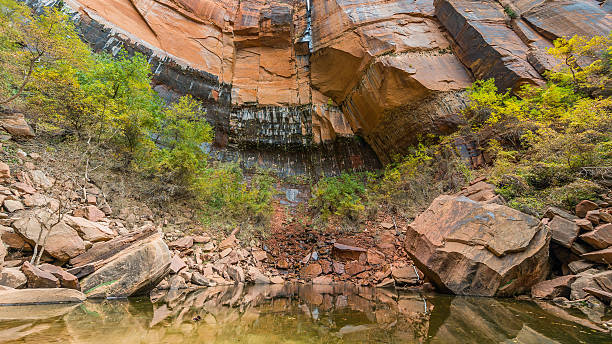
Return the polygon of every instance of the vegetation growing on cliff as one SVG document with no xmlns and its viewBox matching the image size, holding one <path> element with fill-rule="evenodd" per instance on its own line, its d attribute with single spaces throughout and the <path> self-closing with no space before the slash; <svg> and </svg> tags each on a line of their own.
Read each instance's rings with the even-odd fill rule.
<svg viewBox="0 0 612 344">
<path fill-rule="evenodd" d="M 207 223 L 221 223 L 231 227 L 242 221 L 249 223 L 265 222 L 271 211 L 272 183 L 269 175 L 260 173 L 248 181 L 236 164 L 211 164 L 204 146 L 213 141 L 213 130 L 205 119 L 202 104 L 187 95 L 172 104 L 166 104 L 151 87 L 152 82 L 151 67 L 146 58 L 138 53 L 131 55 L 122 50 L 113 56 L 105 53 L 95 53 L 80 39 L 76 28 L 68 16 L 56 8 L 46 8 L 42 14 L 36 14 L 24 4 L 11 0 L 0 0 L 0 105 L 6 111 L 24 111 L 34 120 L 39 132 L 61 140 L 78 142 L 76 156 L 82 157 L 85 179 L 95 160 L 98 166 L 110 166 L 139 174 L 143 178 L 153 181 L 147 191 L 151 200 L 161 204 L 177 199 L 188 200 L 198 207 Z"/>
<path fill-rule="evenodd" d="M 607 37 L 595 37 L 589 40 L 579 37 L 557 40 L 550 53 L 564 62 L 558 70 L 550 73 L 548 85 L 541 87 L 526 85 L 515 95 L 497 91 L 493 80 L 477 81 L 469 91 L 471 105 L 466 114 L 474 135 L 481 135 L 486 131 L 494 134 L 486 148 L 496 160 L 489 172 L 490 179 L 497 185 L 498 191 L 508 200 L 510 205 L 524 211 L 540 215 L 547 205 L 554 205 L 570 209 L 582 199 L 596 200 L 603 189 L 604 180 L 600 178 L 612 165 L 612 100 L 609 96 L 612 41 L 612 35 Z"/>
<path fill-rule="evenodd" d="M 364 209 L 385 209 L 412 218 L 438 195 L 455 191 L 479 174 L 486 176 L 513 208 L 539 216 L 550 204 L 571 210 L 582 199 L 596 200 L 603 191 L 611 186 L 603 176 L 612 172 L 612 83 L 610 79 L 612 64 L 612 34 L 588 39 L 578 36 L 568 39 L 558 39 L 548 53 L 559 60 L 559 67 L 547 75 L 547 84 L 543 86 L 525 85 L 516 93 L 498 91 L 493 79 L 476 81 L 467 93 L 470 105 L 464 113 L 466 124 L 456 133 L 447 137 L 427 138 L 414 148 L 412 153 L 387 166 L 382 173 L 365 178 L 344 175 L 340 177 L 322 179 L 313 189 L 313 209 L 325 218 L 331 214 L 348 215 L 354 219 L 366 213 Z M 453 142 L 458 136 L 478 143 L 493 159 L 493 165 L 479 171 L 471 171 L 460 157 Z"/>
</svg>

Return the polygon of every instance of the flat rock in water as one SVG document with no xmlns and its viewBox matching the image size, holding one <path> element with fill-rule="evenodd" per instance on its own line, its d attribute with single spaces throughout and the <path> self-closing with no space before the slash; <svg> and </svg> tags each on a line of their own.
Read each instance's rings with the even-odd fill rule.
<svg viewBox="0 0 612 344">
<path fill-rule="evenodd" d="M 43 304 L 66 303 L 80 303 L 86 300 L 86 296 L 80 291 L 72 289 L 60 288 L 40 288 L 36 289 L 6 289 L 0 290 L 0 306 L 15 305 L 34 305 Z"/>
<path fill-rule="evenodd" d="M 549 267 L 548 259 L 550 236 L 547 226 L 543 226 L 538 219 L 503 205 L 495 204 L 485 204 L 461 197 L 443 195 L 435 199 L 427 210 L 420 214 L 407 228 L 405 241 L 405 249 L 417 266 L 441 291 L 464 295 L 493 296 L 508 296 L 528 292 L 532 286 L 542 280 L 548 275 Z"/>
<path fill-rule="evenodd" d="M 415 285 L 424 278 L 421 276 L 417 275 L 418 271 L 415 267 L 411 266 L 406 266 L 402 267 L 391 267 L 391 274 L 393 278 L 397 284 L 402 284 Z"/>
</svg>

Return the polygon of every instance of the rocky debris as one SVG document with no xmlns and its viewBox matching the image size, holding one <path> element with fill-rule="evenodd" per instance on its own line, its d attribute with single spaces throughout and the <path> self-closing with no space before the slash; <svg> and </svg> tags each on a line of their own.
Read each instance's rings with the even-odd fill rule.
<svg viewBox="0 0 612 344">
<path fill-rule="evenodd" d="M 86 300 L 86 296 L 82 292 L 73 289 L 59 288 L 18 289 L 12 289 L 8 288 L 0 290 L 0 306 L 31 305 L 57 304 L 60 303 L 80 303 Z"/>
<path fill-rule="evenodd" d="M 236 265 L 231 265 L 227 266 L 226 271 L 229 276 L 236 284 L 240 284 L 245 282 L 245 275 L 243 270 L 240 266 Z"/>
<path fill-rule="evenodd" d="M 334 243 L 332 251 L 332 257 L 338 260 L 343 261 L 356 260 L 360 260 L 361 256 L 366 254 L 367 250 L 362 248 L 338 243 Z"/>
<path fill-rule="evenodd" d="M 0 242 L 0 272 L 1 272 L 4 266 L 4 259 L 8 252 L 7 253 L 7 249 L 5 245 L 1 240 Z"/>
<path fill-rule="evenodd" d="M 0 182 L 5 182 L 9 180 L 10 180 L 11 176 L 10 166 L 5 163 L 0 161 Z"/>
<path fill-rule="evenodd" d="M 400 267 L 392 266 L 391 270 L 391 274 L 396 283 L 396 284 L 407 285 L 416 285 L 423 280 L 424 275 L 413 266 L 406 266 Z"/>
<path fill-rule="evenodd" d="M 188 288 L 185 279 L 181 276 L 179 275 L 175 275 L 170 278 L 169 283 L 169 289 L 172 290 L 177 290 L 186 289 Z"/>
<path fill-rule="evenodd" d="M 145 295 L 159 283 L 169 272 L 171 261 L 170 251 L 155 228 L 146 228 L 141 231 L 127 236 L 121 236 L 94 247 L 82 255 L 74 258 L 71 262 L 79 262 L 74 266 L 81 266 L 93 263 L 96 267 L 95 271 L 81 280 L 81 288 L 88 297 L 96 298 L 119 297 Z"/>
<path fill-rule="evenodd" d="M 579 276 L 575 280 L 571 285 L 570 300 L 577 300 L 584 299 L 587 295 L 583 288 L 594 288 L 598 289 L 599 287 L 597 283 L 593 277 L 598 271 L 594 269 L 590 269 L 581 273 L 576 276 Z"/>
<path fill-rule="evenodd" d="M 50 273 L 57 278 L 60 282 L 61 287 L 66 288 L 72 289 L 81 290 L 78 278 L 66 271 L 60 267 L 46 263 L 39 266 L 40 269 Z"/>
<path fill-rule="evenodd" d="M 269 278 L 261 272 L 258 268 L 251 266 L 248 271 L 248 275 L 250 280 L 251 281 L 255 284 L 269 284 L 271 283 Z"/>
<path fill-rule="evenodd" d="M 22 264 L 21 270 L 27 278 L 27 284 L 28 288 L 60 288 L 60 283 L 59 279 L 49 272 L 42 270 L 26 261 Z"/>
<path fill-rule="evenodd" d="M 581 218 L 587 217 L 586 216 L 589 211 L 599 209 L 599 204 L 598 206 L 595 202 L 588 200 L 584 200 L 580 202 L 575 206 L 576 217 L 577 216 Z"/>
<path fill-rule="evenodd" d="M 460 192 L 455 195 L 460 196 L 464 196 L 474 201 L 483 202 L 489 201 L 498 196 L 495 194 L 495 186 L 482 180 L 471 182 L 470 185 L 464 188 Z"/>
<path fill-rule="evenodd" d="M 301 277 L 306 280 L 311 279 L 318 276 L 322 273 L 322 268 L 320 264 L 318 263 L 310 263 L 303 268 L 301 272 Z"/>
<path fill-rule="evenodd" d="M 217 284 L 213 282 L 208 279 L 203 275 L 197 271 L 196 271 L 192 273 L 191 281 L 192 283 L 199 286 L 213 287 Z"/>
<path fill-rule="evenodd" d="M 580 229 L 574 222 L 564 218 L 560 216 L 554 216 L 548 225 L 550 228 L 552 235 L 552 241 L 558 244 L 567 248 L 570 248 L 577 237 Z"/>
<path fill-rule="evenodd" d="M 105 218 L 106 214 L 101 210 L 94 205 L 88 205 L 88 206 L 76 209 L 73 212 L 73 216 L 78 217 L 85 218 L 90 221 L 95 222 L 101 221 L 101 220 Z"/>
<path fill-rule="evenodd" d="M 553 279 L 540 282 L 531 287 L 531 295 L 533 298 L 544 299 L 553 299 L 557 297 L 570 297 L 570 285 L 580 276 L 572 275 L 558 277 Z"/>
<path fill-rule="evenodd" d="M 582 289 L 588 294 L 594 296 L 598 299 L 603 301 L 607 304 L 609 305 L 612 300 L 612 293 L 607 291 L 602 290 L 597 288 L 587 287 L 586 287 Z"/>
<path fill-rule="evenodd" d="M 612 264 L 612 247 L 609 247 L 609 248 L 601 250 L 589 252 L 581 255 L 581 257 L 588 260 L 596 263 L 607 264 L 607 265 Z"/>
<path fill-rule="evenodd" d="M 178 274 L 183 269 L 187 268 L 187 264 L 185 262 L 179 255 L 175 254 L 172 258 L 171 260 L 170 269 L 170 273 L 174 274 Z"/>
<path fill-rule="evenodd" d="M 544 214 L 544 218 L 547 218 L 551 220 L 556 216 L 569 220 L 573 221 L 577 221 L 580 220 L 578 217 L 564 210 L 557 207 L 549 207 Z"/>
<path fill-rule="evenodd" d="M 587 270 L 593 267 L 596 264 L 587 261 L 585 260 L 577 260 L 570 262 L 568 265 L 568 267 L 573 274 L 577 274 Z"/>
<path fill-rule="evenodd" d="M 483 204 L 464 197 L 447 196 L 443 195 L 435 199 L 430 206 L 411 223 L 406 231 L 405 248 L 419 268 L 440 290 L 463 295 L 496 296 L 509 296 L 529 291 L 532 286 L 545 278 L 549 270 L 548 257 L 550 234 L 547 226 L 543 226 L 536 218 L 499 204 Z M 466 279 L 465 276 L 474 276 Z"/>
<path fill-rule="evenodd" d="M 583 231 L 590 231 L 594 229 L 593 225 L 592 224 L 589 220 L 585 219 L 576 219 L 574 221 L 579 228 Z"/>
<path fill-rule="evenodd" d="M 6 199 L 3 204 L 5 209 L 9 212 L 13 213 L 20 210 L 24 210 L 25 209 L 23 205 L 20 201 L 10 199 Z"/>
<path fill-rule="evenodd" d="M 608 292 L 612 292 L 612 270 L 606 270 L 608 271 L 601 272 L 594 275 L 593 274 L 593 279 L 596 281 L 600 288 Z"/>
<path fill-rule="evenodd" d="M 184 237 L 169 243 L 168 245 L 170 249 L 185 250 L 186 250 L 192 247 L 194 243 L 194 238 L 191 236 L 186 236 Z"/>
<path fill-rule="evenodd" d="M 13 267 L 11 268 L 5 268 L 1 270 L 0 275 L 0 286 L 4 286 L 16 289 L 22 288 L 26 286 L 27 280 L 26 276 L 22 273 L 18 267 Z"/>
<path fill-rule="evenodd" d="M 608 223 L 597 227 L 593 230 L 587 233 L 580 235 L 580 238 L 587 243 L 597 249 L 604 249 L 612 246 L 612 224 Z"/>
</svg>

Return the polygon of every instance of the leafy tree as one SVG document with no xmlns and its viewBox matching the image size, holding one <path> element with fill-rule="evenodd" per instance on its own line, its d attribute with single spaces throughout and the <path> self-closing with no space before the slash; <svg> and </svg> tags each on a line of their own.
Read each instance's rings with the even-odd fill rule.
<svg viewBox="0 0 612 344">
<path fill-rule="evenodd" d="M 159 175 L 164 174 L 166 179 L 170 179 L 175 183 L 181 184 L 192 188 L 199 175 L 203 174 L 207 166 L 208 156 L 203 149 L 203 145 L 211 142 L 213 137 L 212 128 L 204 118 L 204 114 L 201 110 L 201 104 L 188 95 L 180 98 L 178 102 L 164 109 L 159 116 L 155 127 L 151 129 L 148 140 L 151 140 L 142 152 L 139 163 L 147 167 L 149 171 Z"/>
<path fill-rule="evenodd" d="M 29 7 L 13 0 L 0 0 L 0 66 L 3 71 L 0 78 L 0 105 L 8 104 L 22 95 L 31 81 L 34 73 L 40 68 L 52 68 L 60 64 L 66 64 L 74 66 L 82 66 L 89 61 L 90 52 L 86 44 L 81 41 L 73 24 L 65 14 L 54 8 L 48 8 L 40 15 L 34 15 Z"/>
</svg>

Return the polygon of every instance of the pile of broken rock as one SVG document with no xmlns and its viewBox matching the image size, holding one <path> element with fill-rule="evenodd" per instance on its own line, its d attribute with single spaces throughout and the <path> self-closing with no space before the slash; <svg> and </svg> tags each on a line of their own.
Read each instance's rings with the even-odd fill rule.
<svg viewBox="0 0 612 344">
<path fill-rule="evenodd" d="M 536 298 L 552 299 L 557 303 L 563 305 L 569 305 L 586 302 L 595 305 L 601 302 L 608 304 L 612 301 L 612 271 L 609 267 L 612 262 L 612 199 L 606 195 L 602 195 L 603 201 L 595 202 L 588 200 L 581 201 L 575 208 L 575 215 L 560 209 L 552 207 L 548 209 L 541 222 L 549 226 L 552 232 L 551 255 L 553 278 L 535 285 L 532 289 L 532 296 Z"/>
<path fill-rule="evenodd" d="M 170 268 L 170 252 L 162 238 L 162 234 L 151 223 L 128 230 L 120 220 L 107 218 L 111 211 L 101 192 L 92 184 L 77 193 L 72 182 L 59 182 L 33 165 L 39 157 L 35 154 L 28 155 L 21 151 L 17 154 L 24 160 L 30 160 L 23 164 L 25 169 L 12 176 L 10 166 L 0 161 L 0 203 L 4 209 L 0 213 L 0 298 L 0 304 L 67 302 L 79 302 L 86 298 L 120 297 L 145 294 L 167 275 Z M 39 262 L 34 253 L 42 251 Z"/>
</svg>

